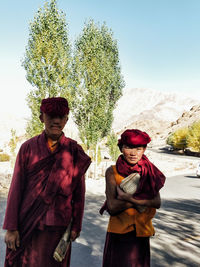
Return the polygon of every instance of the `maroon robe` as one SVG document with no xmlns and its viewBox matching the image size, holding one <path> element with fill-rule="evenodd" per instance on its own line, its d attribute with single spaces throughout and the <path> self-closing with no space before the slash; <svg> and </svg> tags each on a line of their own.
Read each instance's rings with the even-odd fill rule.
<svg viewBox="0 0 200 267">
<path fill-rule="evenodd" d="M 104 248 L 103 261 L 103 267 L 119 267 L 123 266 L 136 267 L 134 266 L 143 267 L 150 267 L 150 250 L 149 237 L 137 237 L 135 231 L 124 234 L 119 234 L 115 233 L 107 232 L 105 244 Z M 159 191 L 163 186 L 165 182 L 165 177 L 163 173 L 152 163 L 148 159 L 144 154 L 140 160 L 136 165 L 132 166 L 125 161 L 122 155 L 120 155 L 117 161 L 116 165 L 118 173 L 124 177 L 126 177 L 132 173 L 136 172 L 140 173 L 141 177 L 138 188 L 137 189 L 133 196 L 136 199 L 153 199 L 157 195 Z M 109 212 L 107 205 L 107 201 L 106 200 L 100 210 L 100 215 L 106 210 Z"/>
<path fill-rule="evenodd" d="M 85 185 L 84 175 L 91 162 L 89 157 L 85 154 L 81 147 L 72 139 L 62 136 L 58 146 L 54 152 L 51 152 L 47 145 L 47 140 L 44 131 L 42 134 L 27 141 L 22 145 L 18 154 L 16 162 L 12 181 L 8 197 L 7 206 L 3 228 L 9 230 L 18 230 L 20 234 L 20 247 L 15 251 L 7 249 L 5 266 L 12 266 L 17 261 L 25 249 L 31 241 L 35 229 L 43 229 L 46 225 L 52 227 L 67 227 L 72 217 L 73 219 L 72 230 L 77 232 L 81 231 L 83 212 L 84 207 Z"/>
<path fill-rule="evenodd" d="M 107 232 L 104 250 L 102 267 L 150 267 L 150 242 L 149 237 L 136 237 L 136 232 L 135 231 L 124 234 L 119 234 Z"/>
</svg>

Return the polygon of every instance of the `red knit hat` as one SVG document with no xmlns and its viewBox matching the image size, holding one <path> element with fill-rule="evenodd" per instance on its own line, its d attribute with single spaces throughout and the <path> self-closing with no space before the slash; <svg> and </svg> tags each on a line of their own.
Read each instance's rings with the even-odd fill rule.
<svg viewBox="0 0 200 267">
<path fill-rule="evenodd" d="M 65 115 L 69 113 L 68 101 L 65 98 L 61 97 L 51 97 L 53 98 L 49 98 L 43 99 L 40 107 L 40 111 L 45 113 L 51 116 L 57 115 L 63 117 Z"/>
<path fill-rule="evenodd" d="M 129 129 L 125 131 L 121 134 L 121 139 L 118 140 L 118 145 L 120 148 L 124 145 L 133 146 L 144 146 L 148 144 L 151 140 L 151 139 L 148 134 L 137 129 Z"/>
</svg>

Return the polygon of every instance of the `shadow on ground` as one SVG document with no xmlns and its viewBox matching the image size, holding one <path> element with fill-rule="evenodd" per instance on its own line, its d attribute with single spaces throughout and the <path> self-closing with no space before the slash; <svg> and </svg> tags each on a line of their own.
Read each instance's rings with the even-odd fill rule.
<svg viewBox="0 0 200 267">
<path fill-rule="evenodd" d="M 200 237 L 200 230 L 199 226 L 200 216 L 200 211 L 199 200 L 177 199 L 179 200 L 163 200 L 162 208 L 157 212 L 156 216 L 153 221 L 156 229 L 156 235 L 151 239 L 152 255 L 152 266 L 174 266 L 172 267 L 185 266 L 195 267 L 199 266 Z"/>
<path fill-rule="evenodd" d="M 195 267 L 199 266 L 200 232 L 199 226 L 200 214 L 199 200 L 187 200 L 185 199 L 171 200 L 163 200 L 162 208 L 158 211 L 156 216 L 154 219 L 154 225 L 156 229 L 156 235 L 151 239 L 152 257 L 152 267 L 162 267 L 167 266 L 180 267 L 187 266 Z M 83 230 L 81 236 L 80 243 L 75 243 L 74 249 L 72 255 L 72 267 L 86 267 L 90 266 L 95 267 L 100 267 L 102 263 L 102 259 L 105 236 L 108 218 L 106 214 L 102 216 L 99 215 L 98 211 L 104 200 L 104 196 L 87 195 L 86 205 L 83 226 Z"/>
<path fill-rule="evenodd" d="M 102 253 L 103 249 L 108 217 L 107 215 L 101 216 L 98 212 L 104 201 L 105 196 L 95 195 L 87 195 L 86 198 L 84 217 L 83 224 L 83 229 L 80 237 L 77 241 L 73 243 L 72 255 L 71 260 L 71 267 L 90 267 L 101 266 L 102 258 Z M 4 237 L 5 232 L 2 228 L 3 221 L 5 213 L 6 201 L 6 197 L 0 195 L 0 266 L 4 265 L 5 250 Z"/>
<path fill-rule="evenodd" d="M 104 202 L 105 196 L 101 195 L 87 194 L 86 199 L 84 216 L 83 225 L 83 229 L 80 237 L 78 241 L 73 244 L 71 267 L 90 267 L 88 266 L 95 267 L 100 267 L 102 264 L 102 259 L 104 243 L 106 232 L 108 220 L 108 216 L 106 211 L 102 217 L 99 213 L 100 208 Z"/>
<path fill-rule="evenodd" d="M 199 225 L 200 217 L 200 211 L 199 200 L 192 200 L 182 199 L 172 200 L 164 199 L 161 208 L 157 213 L 153 221 L 156 231 L 156 235 L 151 239 L 152 267 L 163 267 L 167 266 L 180 267 L 195 267 L 199 266 L 200 236 L 200 229 Z M 95 195 L 87 193 L 83 225 L 83 229 L 80 237 L 77 241 L 73 243 L 71 267 L 101 267 L 104 243 L 108 219 L 108 215 L 106 213 L 102 216 L 98 213 L 99 209 L 103 203 L 105 197 L 101 195 Z M 5 249 L 3 238 L 4 231 L 0 230 L 0 266 L 3 266 Z M 5 211 L 6 199 L 1 197 L 0 200 L 0 222 L 2 227 L 2 223 Z"/>
<path fill-rule="evenodd" d="M 187 175 L 184 177 L 189 178 L 196 179 L 200 179 L 199 177 L 192 175 Z"/>
<path fill-rule="evenodd" d="M 0 266 L 4 266 L 5 249 L 4 237 L 5 231 L 3 230 L 2 229 L 3 222 L 5 211 L 6 204 L 7 198 L 5 195 L 1 195 L 0 193 Z"/>
</svg>

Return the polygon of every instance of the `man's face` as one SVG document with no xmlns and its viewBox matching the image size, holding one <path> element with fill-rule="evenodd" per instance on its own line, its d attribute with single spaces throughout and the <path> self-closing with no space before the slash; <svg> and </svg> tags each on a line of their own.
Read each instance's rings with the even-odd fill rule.
<svg viewBox="0 0 200 267">
<path fill-rule="evenodd" d="M 45 113 L 42 113 L 40 117 L 41 122 L 43 122 L 45 126 L 45 131 L 48 137 L 49 137 L 53 140 L 57 140 L 60 136 L 62 133 L 62 131 L 68 119 L 68 115 L 67 114 L 61 117 L 57 115 L 53 116 L 51 116 Z"/>
<path fill-rule="evenodd" d="M 137 163 L 142 157 L 146 149 L 146 148 L 142 146 L 136 147 L 130 147 L 126 145 L 123 145 L 122 150 L 123 155 L 125 159 L 128 163 L 133 165 Z"/>
</svg>

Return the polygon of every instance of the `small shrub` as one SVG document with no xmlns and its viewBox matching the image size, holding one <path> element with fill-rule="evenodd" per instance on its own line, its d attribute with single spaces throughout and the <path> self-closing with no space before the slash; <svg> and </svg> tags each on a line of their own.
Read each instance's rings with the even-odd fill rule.
<svg viewBox="0 0 200 267">
<path fill-rule="evenodd" d="M 9 155 L 5 153 L 1 153 L 0 156 L 0 162 L 6 162 L 10 160 L 10 156 Z"/>
<path fill-rule="evenodd" d="M 196 121 L 198 122 L 195 122 L 190 126 L 189 131 L 187 137 L 187 146 L 193 150 L 193 151 L 200 152 L 200 121 Z"/>
<path fill-rule="evenodd" d="M 16 132 L 16 130 L 12 129 L 11 130 L 11 138 L 9 144 L 10 149 L 11 153 L 11 154 L 15 156 L 15 150 L 17 146 L 17 143 L 19 139 L 19 137 L 17 137 Z"/>
<path fill-rule="evenodd" d="M 106 145 L 109 149 L 109 153 L 111 157 L 112 160 L 115 161 L 116 161 L 119 155 L 120 155 L 120 151 L 117 145 L 118 140 L 117 135 L 113 132 L 107 137 L 107 141 Z"/>
<path fill-rule="evenodd" d="M 167 144 L 171 145 L 173 148 L 178 150 L 180 149 L 184 151 L 187 146 L 186 141 L 187 136 L 188 132 L 188 128 L 186 126 L 185 128 L 181 128 L 177 130 L 169 136 L 167 140 Z"/>
<path fill-rule="evenodd" d="M 98 147 L 97 158 L 97 164 L 99 165 L 100 164 L 102 160 L 101 153 L 101 149 L 102 148 Z"/>
</svg>

